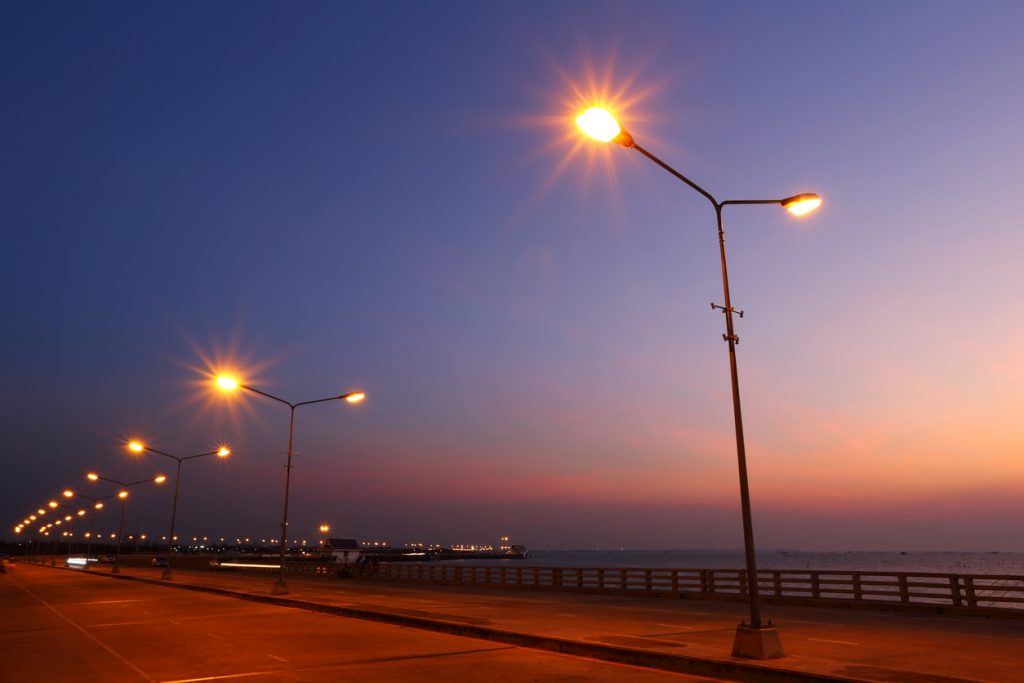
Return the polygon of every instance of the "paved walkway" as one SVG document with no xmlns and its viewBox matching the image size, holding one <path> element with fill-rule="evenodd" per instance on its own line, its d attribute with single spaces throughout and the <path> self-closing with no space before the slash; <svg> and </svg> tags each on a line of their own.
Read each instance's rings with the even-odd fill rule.
<svg viewBox="0 0 1024 683">
<path fill-rule="evenodd" d="M 1024 682 L 1024 619 L 965 617 L 854 609 L 765 606 L 765 614 L 777 624 L 788 657 L 764 662 L 735 659 L 730 654 L 735 627 L 746 611 L 742 603 L 523 590 L 457 587 L 311 577 L 289 577 L 289 596 L 271 597 L 272 575 L 175 569 L 174 587 L 231 593 L 239 597 L 531 647 L 728 680 L 763 681 L 884 681 L 890 683 L 951 683 L 967 681 Z M 160 569 L 125 567 L 121 578 L 159 582 Z M 92 570 L 97 581 L 111 580 L 105 569 Z"/>
</svg>

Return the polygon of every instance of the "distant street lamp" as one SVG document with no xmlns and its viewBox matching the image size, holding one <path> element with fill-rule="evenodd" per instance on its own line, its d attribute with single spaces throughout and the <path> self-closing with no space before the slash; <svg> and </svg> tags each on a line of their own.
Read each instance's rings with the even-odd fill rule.
<svg viewBox="0 0 1024 683">
<path fill-rule="evenodd" d="M 120 561 L 124 522 L 126 501 L 131 487 L 141 484 L 150 482 L 158 484 L 162 484 L 166 479 L 165 475 L 157 475 L 153 477 L 132 482 L 123 482 L 101 476 L 91 472 L 86 475 L 87 479 L 94 482 L 100 480 L 116 484 L 123 488 L 116 495 L 121 501 L 121 505 L 119 529 L 117 536 L 117 543 L 115 561 L 111 573 L 117 574 L 120 573 Z"/>
<path fill-rule="evenodd" d="M 716 212 L 724 299 L 724 305 L 711 304 L 712 308 L 724 311 L 727 332 L 723 337 L 728 344 L 739 476 L 746 565 L 746 577 L 750 614 L 750 624 L 740 623 L 734 641 L 733 656 L 761 659 L 783 657 L 784 653 L 777 631 L 770 621 L 767 626 L 762 624 L 760 611 L 759 592 L 742 420 L 735 347 L 738 339 L 734 332 L 733 313 L 738 312 L 742 318 L 743 313 L 734 309 L 731 304 L 727 270 L 722 212 L 725 206 L 762 204 L 781 206 L 794 215 L 801 215 L 815 210 L 823 202 L 817 194 L 807 193 L 781 199 L 759 200 L 736 200 L 718 201 L 714 196 L 636 143 L 631 135 L 604 109 L 592 106 L 577 117 L 576 123 L 590 137 L 603 142 L 613 141 L 627 148 L 633 148 L 709 200 Z"/>
<path fill-rule="evenodd" d="M 182 463 L 186 461 L 213 455 L 224 458 L 230 455 L 231 451 L 226 446 L 222 446 L 216 450 L 185 457 L 179 457 L 148 447 L 137 441 L 131 441 L 126 446 L 131 452 L 139 454 L 147 452 L 170 458 L 177 462 L 177 469 L 175 479 L 175 484 L 167 552 L 167 564 L 162 575 L 163 580 L 172 580 L 172 562 L 174 533 Z"/>
<path fill-rule="evenodd" d="M 267 393 L 242 383 L 231 377 L 223 375 L 216 378 L 216 383 L 221 390 L 232 391 L 241 388 L 288 406 L 290 410 L 290 417 L 287 456 L 283 514 L 281 526 L 281 540 L 279 574 L 278 580 L 272 588 L 272 594 L 279 595 L 285 595 L 289 593 L 285 577 L 285 567 L 287 543 L 288 512 L 290 479 L 290 473 L 292 468 L 294 421 L 296 407 L 338 400 L 343 400 L 352 404 L 359 403 L 365 399 L 365 393 L 361 391 L 354 391 L 335 396 L 313 400 L 293 403 Z"/>
<path fill-rule="evenodd" d="M 94 510 L 98 511 L 104 508 L 104 501 L 117 497 L 116 495 L 96 497 L 90 496 L 70 489 L 66 489 L 61 493 L 65 498 L 80 497 L 89 500 L 93 503 Z M 90 526 L 86 536 L 87 542 L 86 557 L 91 556 L 91 550 L 92 540 L 94 536 L 94 530 L 95 514 L 90 516 Z M 90 568 L 87 561 L 83 566 L 84 570 Z"/>
</svg>

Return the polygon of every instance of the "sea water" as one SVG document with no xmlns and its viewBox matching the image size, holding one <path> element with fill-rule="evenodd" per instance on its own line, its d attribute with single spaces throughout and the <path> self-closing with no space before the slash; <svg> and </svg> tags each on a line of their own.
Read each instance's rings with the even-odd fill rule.
<svg viewBox="0 0 1024 683">
<path fill-rule="evenodd" d="M 767 550 L 756 553 L 759 570 L 801 570 L 921 572 L 968 574 L 1024 575 L 1024 552 L 986 552 L 868 551 L 824 552 L 785 550 Z M 522 566 L 569 567 L 714 569 L 737 569 L 745 567 L 744 551 L 702 550 L 531 550 L 531 558 L 524 560 L 457 560 L 444 563 L 492 564 L 510 562 Z"/>
</svg>

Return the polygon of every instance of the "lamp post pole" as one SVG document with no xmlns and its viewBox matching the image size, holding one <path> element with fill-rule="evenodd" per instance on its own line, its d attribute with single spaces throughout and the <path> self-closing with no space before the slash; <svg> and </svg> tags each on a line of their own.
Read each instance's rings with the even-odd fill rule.
<svg viewBox="0 0 1024 683">
<path fill-rule="evenodd" d="M 226 447 L 186 457 L 179 457 L 144 445 L 137 441 L 131 441 L 127 445 L 132 452 L 138 453 L 147 452 L 167 457 L 176 461 L 175 487 L 174 491 L 167 551 L 167 565 L 164 570 L 161 579 L 166 580 L 173 580 L 172 559 L 177 506 L 178 502 L 182 463 L 186 461 L 213 455 L 226 458 L 232 452 Z"/>
<path fill-rule="evenodd" d="M 349 403 L 359 403 L 365 398 L 365 393 L 361 391 L 354 391 L 335 396 L 313 400 L 293 403 L 250 386 L 246 384 L 240 383 L 229 377 L 223 376 L 217 378 L 217 383 L 221 389 L 230 390 L 241 388 L 287 406 L 290 410 L 288 440 L 285 469 L 286 471 L 283 510 L 281 526 L 279 576 L 272 588 L 272 595 L 285 595 L 289 593 L 285 577 L 290 481 L 290 476 L 292 468 L 295 411 L 298 407 L 338 400 L 343 400 Z"/>
<path fill-rule="evenodd" d="M 131 482 L 122 482 L 90 473 L 86 477 L 92 481 L 101 480 L 120 485 L 122 489 L 117 495 L 121 501 L 120 519 L 114 566 L 111 570 L 111 574 L 120 574 L 120 561 L 122 544 L 126 502 L 131 487 L 141 484 L 151 482 L 159 484 L 166 480 L 165 476 L 161 475 Z"/>
<path fill-rule="evenodd" d="M 724 233 L 723 210 L 728 205 L 779 205 L 798 215 L 815 209 L 821 202 L 819 195 L 808 193 L 780 199 L 718 201 L 712 194 L 641 146 L 604 110 L 590 108 L 577 119 L 578 125 L 591 136 L 602 141 L 613 141 L 624 147 L 634 149 L 679 180 L 706 198 L 713 206 L 716 216 L 724 301 L 722 307 L 712 303 L 711 307 L 722 311 L 725 317 L 726 333 L 722 336 L 728 345 L 729 360 L 744 543 L 746 590 L 749 604 L 750 624 L 742 623 L 738 626 L 734 642 L 733 656 L 761 659 L 783 657 L 784 653 L 777 631 L 770 621 L 767 626 L 762 623 L 745 446 L 736 354 L 736 345 L 739 340 L 734 329 L 734 313 L 743 314 L 732 306 L 729 284 Z"/>
</svg>

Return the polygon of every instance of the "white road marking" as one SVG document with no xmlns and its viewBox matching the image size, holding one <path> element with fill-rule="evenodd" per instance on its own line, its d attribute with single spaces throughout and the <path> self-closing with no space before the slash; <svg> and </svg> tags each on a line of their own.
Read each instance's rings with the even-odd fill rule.
<svg viewBox="0 0 1024 683">
<path fill-rule="evenodd" d="M 89 639 L 95 643 L 135 672 L 145 680 L 151 683 L 156 683 L 156 681 L 144 672 L 84 629 L 47 602 L 36 595 L 27 588 L 19 583 L 14 582 L 18 587 L 41 603 Z"/>
<path fill-rule="evenodd" d="M 694 628 L 693 626 L 687 625 L 669 624 L 659 623 L 658 626 L 673 628 L 690 629 Z"/>
<path fill-rule="evenodd" d="M 276 660 L 287 663 L 289 660 L 268 653 L 267 656 Z"/>
<path fill-rule="evenodd" d="M 808 638 L 808 640 L 818 642 L 830 643 L 835 644 L 841 644 L 855 646 L 859 646 L 860 643 L 851 642 L 847 641 L 835 640 L 824 639 Z"/>
<path fill-rule="evenodd" d="M 204 677 L 187 679 L 179 679 L 171 681 L 165 681 L 162 683 L 195 683 L 201 681 L 206 681 L 224 679 L 279 674 L 279 671 L 258 671 L 254 672 L 250 672 L 234 674 L 221 675 Z"/>
</svg>

